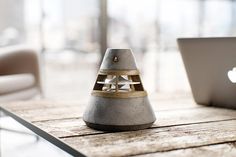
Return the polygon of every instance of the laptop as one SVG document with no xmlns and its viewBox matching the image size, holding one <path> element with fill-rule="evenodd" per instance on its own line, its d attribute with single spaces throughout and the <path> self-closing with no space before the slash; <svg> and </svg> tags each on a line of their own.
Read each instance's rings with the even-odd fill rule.
<svg viewBox="0 0 236 157">
<path fill-rule="evenodd" d="M 187 74 L 190 84 L 194 99 L 198 104 L 215 106 L 236 109 L 236 84 L 232 83 L 233 76 L 229 75 L 236 73 L 236 56 L 236 37 L 218 37 L 214 38 L 178 38 L 177 40 Z"/>
</svg>

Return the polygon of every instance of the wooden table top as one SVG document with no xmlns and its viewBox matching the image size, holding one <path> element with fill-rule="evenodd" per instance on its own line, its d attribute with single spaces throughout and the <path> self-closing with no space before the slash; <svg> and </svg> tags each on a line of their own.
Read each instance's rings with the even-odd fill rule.
<svg viewBox="0 0 236 157">
<path fill-rule="evenodd" d="M 173 97 L 171 96 L 158 96 L 150 100 L 156 115 L 157 120 L 151 128 L 137 131 L 121 132 L 112 133 L 93 130 L 87 127 L 84 123 L 81 117 L 86 106 L 86 102 L 60 102 L 45 100 L 38 100 L 22 102 L 14 102 L 0 105 L 52 135 L 58 138 L 87 156 L 174 156 L 212 156 L 216 157 L 225 156 L 236 156 L 236 110 L 208 107 L 195 104 L 191 96 L 187 95 Z"/>
</svg>

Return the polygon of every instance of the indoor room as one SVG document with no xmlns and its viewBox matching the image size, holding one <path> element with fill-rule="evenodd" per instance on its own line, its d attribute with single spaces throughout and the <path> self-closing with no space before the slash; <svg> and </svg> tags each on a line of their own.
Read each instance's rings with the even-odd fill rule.
<svg viewBox="0 0 236 157">
<path fill-rule="evenodd" d="M 0 0 L 0 157 L 43 156 L 162 156 L 175 157 L 173 156 L 216 156 L 236 156 L 236 29 L 236 0 L 89 0 Z"/>
</svg>

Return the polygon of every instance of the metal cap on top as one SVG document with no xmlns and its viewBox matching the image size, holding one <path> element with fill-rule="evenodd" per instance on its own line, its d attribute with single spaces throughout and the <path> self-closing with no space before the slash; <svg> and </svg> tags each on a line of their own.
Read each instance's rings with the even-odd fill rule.
<svg viewBox="0 0 236 157">
<path fill-rule="evenodd" d="M 110 49 L 107 49 L 102 62 L 100 70 L 137 70 L 136 62 L 131 49 L 114 49 L 108 48 Z"/>
</svg>

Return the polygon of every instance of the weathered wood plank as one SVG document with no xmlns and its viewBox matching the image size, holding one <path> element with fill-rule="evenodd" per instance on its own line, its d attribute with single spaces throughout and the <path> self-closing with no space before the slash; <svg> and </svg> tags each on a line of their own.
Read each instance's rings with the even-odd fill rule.
<svg viewBox="0 0 236 157">
<path fill-rule="evenodd" d="M 34 122 L 33 124 L 37 126 L 47 132 L 57 137 L 62 137 L 75 136 L 89 135 L 103 133 L 102 131 L 98 131 L 88 128 L 85 124 L 81 118 L 75 118 L 71 119 L 66 119 L 54 120 L 39 122 Z"/>
<path fill-rule="evenodd" d="M 150 153 L 152 154 L 137 155 L 137 157 L 157 157 L 155 156 L 162 157 L 201 157 L 235 157 L 236 155 L 236 142 L 232 142 L 234 143 L 220 144 L 204 146 L 193 148 L 183 149 L 175 150 L 164 152 Z"/>
<path fill-rule="evenodd" d="M 25 110 L 13 111 L 14 113 L 23 118 L 31 122 L 36 121 L 43 121 L 48 120 L 61 119 L 76 118 L 81 117 L 83 113 L 83 109 L 79 108 L 81 107 L 73 106 L 66 106 L 68 107 L 63 107 L 49 108 L 45 109 L 29 110 Z"/>
<path fill-rule="evenodd" d="M 83 112 L 86 106 L 79 103 L 74 102 L 60 103 L 56 102 L 44 101 L 38 101 L 32 102 L 34 101 L 30 102 L 18 102 L 6 104 L 2 104 L 1 106 L 5 108 L 30 121 L 38 121 L 49 120 L 58 119 L 77 118 L 82 117 Z M 153 103 L 153 105 L 154 111 L 171 110 L 181 109 L 192 108 L 196 108 L 205 107 L 195 104 L 191 99 L 187 98 L 187 99 L 166 100 L 160 101 L 156 103 Z"/>
<path fill-rule="evenodd" d="M 90 136 L 84 136 L 67 138 L 63 138 L 62 140 L 75 148 L 85 154 L 91 156 L 122 156 L 143 154 L 148 153 L 165 151 L 193 147 L 200 146 L 212 144 L 216 144 L 224 142 L 236 142 L 236 120 L 228 120 L 230 121 L 225 121 L 206 123 L 187 125 L 180 126 L 166 127 L 151 129 L 129 132 L 112 133 L 106 134 L 101 134 Z"/>
<path fill-rule="evenodd" d="M 40 100 L 36 100 L 34 101 L 20 101 L 16 102 L 4 103 L 0 104 L 0 106 L 1 106 L 8 109 L 12 111 L 18 111 L 37 110 L 41 110 L 55 108 L 74 107 L 76 106 L 82 110 L 84 110 L 84 109 L 88 103 L 88 100 L 68 101 L 60 101 Z M 180 109 L 185 108 L 189 108 L 202 107 L 201 105 L 197 105 L 189 95 L 190 94 L 178 96 L 180 95 L 169 95 L 171 96 L 166 95 L 162 95 L 154 94 L 150 100 L 150 101 L 155 111 L 166 110 Z"/>
<path fill-rule="evenodd" d="M 152 128 L 156 127 L 160 127 L 177 125 L 195 123 L 206 122 L 224 120 L 236 119 L 236 110 L 223 109 L 210 107 L 204 107 L 200 108 L 187 109 L 179 110 L 168 110 L 164 111 L 156 112 L 157 121 L 156 122 L 152 127 Z M 75 136 L 88 135 L 102 133 L 104 132 L 98 131 L 97 131 L 87 128 L 81 118 L 73 118 L 71 119 L 65 119 L 53 120 L 37 122 L 34 122 L 35 125 L 52 134 L 58 137 Z"/>
<path fill-rule="evenodd" d="M 232 149 L 230 149 L 228 144 L 220 144 L 218 143 L 232 142 L 236 141 L 236 110 L 221 109 L 196 105 L 190 97 L 167 97 L 158 96 L 151 100 L 153 107 L 156 112 L 157 120 L 155 124 L 149 129 L 137 131 L 129 132 L 111 133 L 93 130 L 86 127 L 81 118 L 87 102 L 67 102 L 45 101 L 20 102 L 0 105 L 11 111 L 55 136 L 60 138 L 83 153 L 92 156 L 120 156 L 146 154 L 152 156 L 167 154 L 166 155 L 180 156 L 183 152 L 187 156 L 196 153 L 207 155 L 208 151 L 211 156 L 211 146 L 205 146 L 215 144 L 216 147 L 212 148 L 213 155 L 221 155 L 214 153 L 216 149 L 222 149 L 222 153 L 229 149 L 232 150 L 229 155 L 235 152 L 235 142 L 233 145 Z M 201 152 L 203 149 L 207 151 Z"/>
</svg>

